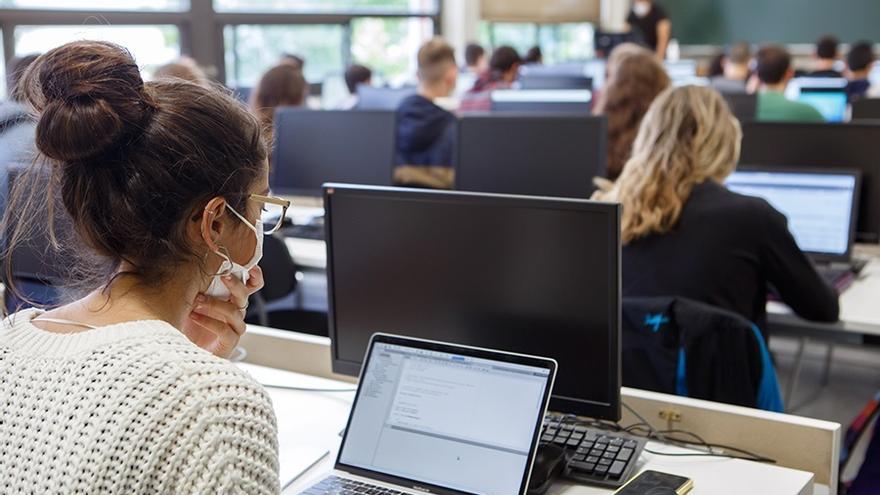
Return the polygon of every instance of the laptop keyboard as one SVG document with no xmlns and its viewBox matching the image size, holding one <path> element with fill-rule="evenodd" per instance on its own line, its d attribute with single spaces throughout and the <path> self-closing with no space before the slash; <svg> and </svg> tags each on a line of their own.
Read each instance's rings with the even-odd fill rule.
<svg viewBox="0 0 880 495">
<path fill-rule="evenodd" d="M 405 495 L 403 492 L 359 481 L 337 477 L 338 476 L 329 476 L 303 492 L 302 495 Z"/>
<path fill-rule="evenodd" d="M 567 465 L 563 475 L 567 479 L 583 484 L 614 488 L 622 486 L 633 473 L 637 461 L 647 440 L 590 428 L 573 421 L 567 421 L 556 416 L 546 416 L 544 422 L 544 427 L 541 438 L 541 443 L 552 443 L 564 448 L 567 452 Z"/>
</svg>

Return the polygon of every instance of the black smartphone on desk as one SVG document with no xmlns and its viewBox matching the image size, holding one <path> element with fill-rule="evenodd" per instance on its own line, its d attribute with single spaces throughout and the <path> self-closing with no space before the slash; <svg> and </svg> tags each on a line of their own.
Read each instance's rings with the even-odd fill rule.
<svg viewBox="0 0 880 495">
<path fill-rule="evenodd" d="M 691 491 L 693 487 L 693 481 L 685 477 L 678 476 L 655 471 L 648 470 L 643 472 L 628 482 L 614 493 L 614 495 L 685 495 Z"/>
</svg>

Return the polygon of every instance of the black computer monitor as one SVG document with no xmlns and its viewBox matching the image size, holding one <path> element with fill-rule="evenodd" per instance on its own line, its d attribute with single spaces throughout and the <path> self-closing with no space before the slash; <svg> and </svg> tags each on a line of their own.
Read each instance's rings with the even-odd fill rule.
<svg viewBox="0 0 880 495">
<path fill-rule="evenodd" d="M 232 88 L 233 96 L 240 101 L 247 104 L 250 100 L 253 91 L 253 87 L 236 87 Z"/>
<path fill-rule="evenodd" d="M 588 199 L 594 190 L 593 179 L 605 173 L 607 157 L 607 123 L 605 117 L 563 115 L 464 115 L 459 130 L 459 157 L 456 172 L 456 186 L 457 190 L 528 195 L 581 198 Z"/>
<path fill-rule="evenodd" d="M 852 120 L 880 120 L 880 99 L 863 98 L 854 102 L 852 106 Z"/>
<path fill-rule="evenodd" d="M 357 110 L 385 110 L 392 111 L 396 110 L 404 99 L 416 93 L 417 88 L 409 86 L 398 88 L 376 87 L 365 85 L 359 85 L 357 90 L 358 98 L 358 102 L 355 108 Z"/>
<path fill-rule="evenodd" d="M 353 376 L 358 373 L 371 335 L 377 331 L 555 358 L 560 365 L 551 406 L 554 410 L 616 421 L 620 416 L 620 276 L 619 205 L 579 200 L 336 185 L 329 184 L 324 188 L 328 250 L 329 324 L 333 371 Z"/>
<path fill-rule="evenodd" d="M 593 90 L 593 82 L 591 78 L 584 75 L 544 74 L 528 74 L 520 76 L 519 83 L 519 87 L 524 90 L 566 90 L 570 89 L 579 90 Z"/>
<path fill-rule="evenodd" d="M 862 176 L 861 195 L 857 224 L 857 237 L 859 241 L 876 243 L 880 238 L 880 164 L 876 151 L 880 138 L 880 123 L 822 124 L 778 123 L 763 123 L 753 122 L 743 124 L 743 139 L 740 163 L 752 165 L 768 165 L 780 167 L 816 167 L 826 169 L 854 169 L 860 171 Z"/>
<path fill-rule="evenodd" d="M 740 122 L 746 122 L 755 120 L 757 110 L 757 95 L 728 93 L 722 95 L 728 104 L 731 111 Z"/>
<path fill-rule="evenodd" d="M 550 114 L 557 113 L 584 115 L 590 115 L 591 109 L 592 91 L 585 89 L 577 90 L 497 90 L 491 92 L 491 112 L 533 113 Z"/>
<path fill-rule="evenodd" d="M 320 197 L 323 182 L 340 182 L 376 185 L 390 185 L 394 155 L 395 117 L 392 111 L 313 111 L 290 108 L 281 108 L 275 114 L 275 152 L 270 177 L 270 185 L 275 193 Z"/>
</svg>

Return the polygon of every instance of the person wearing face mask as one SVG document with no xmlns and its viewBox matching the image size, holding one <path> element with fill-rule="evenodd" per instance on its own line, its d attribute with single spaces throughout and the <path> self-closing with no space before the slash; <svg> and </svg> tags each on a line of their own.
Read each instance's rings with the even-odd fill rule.
<svg viewBox="0 0 880 495">
<path fill-rule="evenodd" d="M 662 59 L 665 59 L 668 45 L 671 38 L 672 24 L 667 14 L 663 8 L 652 0 L 634 0 L 631 11 L 626 20 L 628 30 L 634 30 L 640 34 L 644 43 Z"/>
<path fill-rule="evenodd" d="M 449 97 L 454 91 L 458 74 L 453 48 L 440 38 L 435 38 L 423 44 L 418 53 L 418 70 L 419 84 L 417 93 L 403 100 L 397 110 L 396 150 L 394 176 L 394 184 L 403 186 L 450 189 L 454 182 L 453 160 L 456 140 L 456 119 L 454 115 L 436 104 L 434 100 Z"/>
<path fill-rule="evenodd" d="M 18 179 L 5 215 L 7 289 L 21 295 L 11 274 L 14 254 L 36 228 L 55 237 L 56 229 L 40 212 L 62 210 L 71 239 L 59 238 L 61 247 L 82 246 L 82 260 L 69 267 L 79 285 L 91 288 L 83 298 L 54 308 L 18 310 L 0 324 L 0 396 L 7 398 L 0 427 L 0 483 L 8 492 L 28 492 L 36 486 L 52 486 L 79 493 L 279 493 L 276 419 L 267 393 L 256 381 L 228 361 L 245 329 L 244 316 L 249 296 L 264 285 L 259 266 L 263 234 L 262 209 L 286 210 L 287 201 L 268 196 L 268 149 L 259 120 L 226 92 L 176 78 L 144 83 L 133 57 L 118 44 L 78 40 L 40 55 L 24 75 L 19 89 L 36 120 L 35 143 L 41 157 Z"/>
</svg>

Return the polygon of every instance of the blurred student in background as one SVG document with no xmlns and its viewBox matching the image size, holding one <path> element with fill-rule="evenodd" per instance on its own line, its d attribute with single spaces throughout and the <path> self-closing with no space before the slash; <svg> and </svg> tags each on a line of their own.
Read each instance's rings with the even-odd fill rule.
<svg viewBox="0 0 880 495">
<path fill-rule="evenodd" d="M 782 299 L 798 314 L 806 319 L 831 322 L 837 320 L 839 310 L 837 294 L 821 278 L 805 254 L 800 250 L 787 226 L 786 218 L 763 200 L 733 193 L 724 186 L 724 181 L 735 170 L 740 154 L 741 128 L 724 99 L 711 88 L 687 86 L 667 90 L 655 100 L 641 124 L 632 155 L 619 179 L 613 184 L 607 183 L 594 195 L 596 199 L 621 203 L 622 265 L 623 297 L 650 297 L 674 295 L 689 298 L 738 313 L 762 328 L 766 328 L 766 306 L 768 283 L 777 289 Z"/>
<path fill-rule="evenodd" d="M 482 74 L 488 67 L 485 50 L 482 46 L 476 43 L 469 43 L 465 49 L 465 64 L 464 72 L 471 73 L 477 75 Z"/>
<path fill-rule="evenodd" d="M 259 118 L 264 127 L 264 132 L 271 137 L 274 133 L 273 129 L 275 112 L 278 107 L 299 107 L 304 105 L 308 87 L 301 70 L 290 64 L 280 64 L 268 70 L 261 78 L 252 95 L 250 105 L 252 110 Z"/>
<path fill-rule="evenodd" d="M 279 60 L 279 64 L 285 64 L 290 65 L 302 71 L 304 70 L 305 61 L 304 57 L 296 54 L 288 53 L 283 53 Z"/>
<path fill-rule="evenodd" d="M 172 62 L 159 67 L 154 74 L 153 79 L 167 78 L 171 77 L 180 79 L 202 85 L 209 85 L 210 83 L 206 74 L 191 57 L 184 56 Z"/>
<path fill-rule="evenodd" d="M 344 76 L 345 83 L 350 95 L 339 105 L 338 109 L 343 110 L 350 110 L 356 108 L 359 100 L 358 93 L 358 88 L 362 85 L 372 85 L 372 70 L 365 66 L 357 64 L 347 67 Z"/>
<path fill-rule="evenodd" d="M 653 51 L 661 60 L 665 59 L 672 32 L 672 24 L 665 10 L 652 0 L 634 0 L 629 14 L 626 20 L 627 29 L 639 34 L 644 44 Z"/>
<path fill-rule="evenodd" d="M 523 64 L 528 65 L 543 65 L 543 55 L 540 46 L 533 46 L 527 51 L 525 56 L 523 60 Z"/>
<path fill-rule="evenodd" d="M 729 47 L 723 59 L 722 63 L 723 75 L 719 77 L 713 77 L 711 80 L 711 86 L 723 94 L 741 94 L 747 92 L 747 82 L 750 76 L 751 46 L 745 42 L 740 42 Z"/>
<path fill-rule="evenodd" d="M 36 154 L 34 139 L 36 123 L 30 116 L 28 109 L 23 103 L 23 96 L 19 90 L 20 81 L 27 68 L 38 58 L 37 54 L 20 57 L 13 57 L 6 66 L 6 83 L 8 99 L 0 105 L 0 174 L 2 174 L 2 184 L 0 184 L 0 198 L 5 198 L 7 189 L 5 181 L 7 168 L 23 165 L 29 165 Z"/>
<path fill-rule="evenodd" d="M 815 62 L 814 69 L 808 76 L 813 77 L 842 78 L 843 74 L 835 68 L 839 58 L 839 41 L 835 36 L 827 35 L 820 38 L 816 44 Z"/>
<path fill-rule="evenodd" d="M 871 88 L 871 84 L 869 78 L 870 73 L 873 68 L 876 57 L 873 50 L 873 44 L 867 41 L 861 41 L 852 45 L 847 55 L 847 72 L 846 76 L 849 81 L 846 89 L 849 102 L 851 103 L 868 95 Z"/>
<path fill-rule="evenodd" d="M 423 44 L 417 55 L 419 84 L 417 93 L 404 99 L 397 110 L 396 154 L 393 180 L 396 185 L 442 189 L 450 189 L 454 182 L 454 152 L 456 144 L 456 116 L 433 103 L 436 99 L 449 97 L 455 89 L 458 73 L 453 47 L 439 38 L 435 38 Z"/>
<path fill-rule="evenodd" d="M 825 120 L 821 113 L 812 106 L 808 104 L 787 99 L 784 94 L 788 84 L 794 76 L 794 71 L 790 54 L 785 48 L 777 45 L 769 45 L 761 48 L 757 54 L 757 76 L 760 82 L 756 117 L 758 121 L 797 122 L 824 122 Z"/>
<path fill-rule="evenodd" d="M 460 112 L 474 112 L 489 111 L 491 107 L 491 91 L 511 88 L 518 76 L 518 70 L 522 63 L 522 59 L 515 49 L 507 45 L 499 47 L 494 51 L 490 60 L 488 70 L 483 72 L 472 87 L 462 98 L 459 108 Z"/>
<path fill-rule="evenodd" d="M 632 145 L 643 117 L 656 97 L 671 85 L 671 81 L 663 66 L 650 50 L 634 44 L 624 44 L 617 47 L 612 53 L 607 64 L 607 77 L 593 114 L 608 116 L 607 178 L 614 180 L 619 176 L 630 155 Z"/>
</svg>

